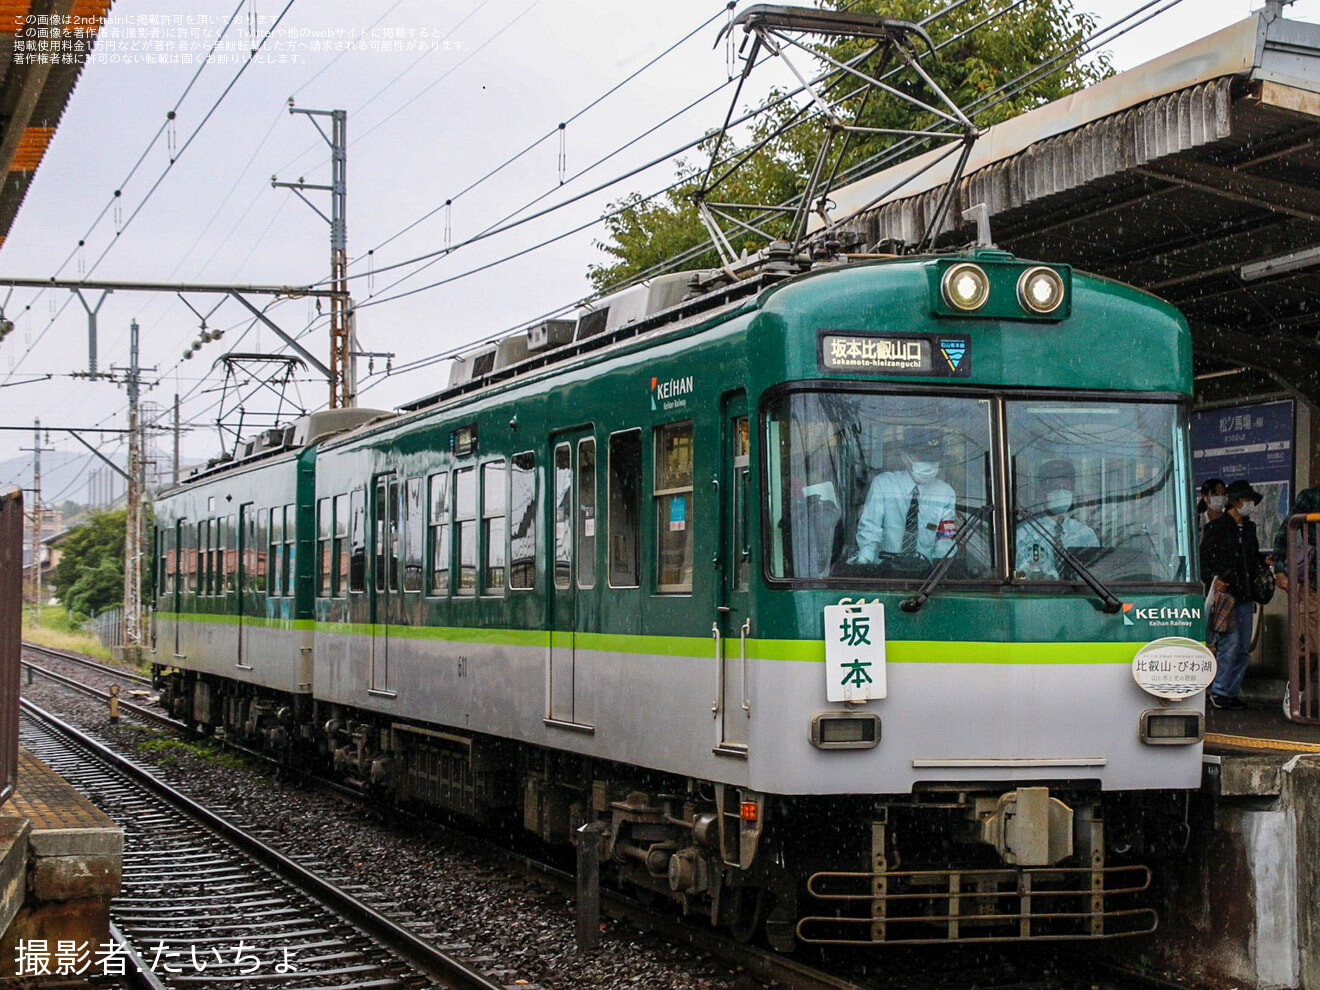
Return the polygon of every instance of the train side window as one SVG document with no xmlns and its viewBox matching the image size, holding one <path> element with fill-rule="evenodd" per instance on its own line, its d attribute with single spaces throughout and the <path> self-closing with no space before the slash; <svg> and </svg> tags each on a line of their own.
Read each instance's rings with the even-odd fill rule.
<svg viewBox="0 0 1320 990">
<path fill-rule="evenodd" d="M 319 596 L 327 598 L 332 596 L 333 582 L 332 576 L 333 564 L 333 531 L 332 500 L 327 497 L 317 500 L 318 563 L 319 577 Z"/>
<path fill-rule="evenodd" d="M 422 501 L 422 486 L 420 478 L 409 478 L 405 484 L 404 513 L 404 532 L 403 591 L 420 592 L 423 586 L 423 578 L 425 531 L 425 508 Z"/>
<path fill-rule="evenodd" d="M 608 583 L 612 588 L 636 588 L 640 583 L 639 525 L 642 470 L 642 434 L 640 428 L 611 435 L 609 439 L 608 462 L 608 531 L 607 535 Z"/>
<path fill-rule="evenodd" d="M 225 516 L 221 516 L 211 524 L 215 541 L 215 573 L 212 579 L 215 584 L 215 594 L 223 595 L 227 588 L 228 577 L 224 568 L 224 553 L 230 544 L 230 532 L 227 525 L 228 521 Z"/>
<path fill-rule="evenodd" d="M 428 593 L 436 597 L 448 595 L 450 588 L 450 560 L 449 475 L 447 471 L 429 476 L 429 519 L 431 534 L 431 570 Z"/>
<path fill-rule="evenodd" d="M 519 590 L 533 589 L 535 585 L 536 557 L 537 480 L 535 472 L 535 454 L 531 451 L 517 454 L 512 458 L 509 476 L 509 584 L 512 589 Z"/>
<path fill-rule="evenodd" d="M 366 531 L 365 490 L 357 489 L 350 494 L 351 508 L 349 590 L 355 592 L 365 591 L 366 559 Z"/>
<path fill-rule="evenodd" d="M 481 585 L 483 595 L 503 595 L 505 586 L 506 542 L 506 520 L 505 515 L 507 499 L 505 480 L 505 461 L 490 461 L 482 466 L 482 537 L 484 548 L 484 565 Z"/>
<path fill-rule="evenodd" d="M 692 512 L 693 506 L 693 425 L 690 420 L 655 427 L 654 496 L 655 503 L 657 535 L 656 576 L 657 590 L 663 593 L 684 593 L 692 591 L 693 560 Z"/>
<path fill-rule="evenodd" d="M 208 578 L 208 573 L 210 537 L 210 520 L 198 522 L 197 531 L 197 548 L 198 564 L 196 584 L 197 595 L 209 596 L 210 592 Z"/>
<path fill-rule="evenodd" d="M 454 518 L 458 571 L 455 593 L 461 596 L 475 596 L 477 580 L 476 569 L 477 556 L 476 547 L 477 538 L 476 515 L 477 505 L 475 468 L 469 467 L 454 471 Z"/>
<path fill-rule="evenodd" d="M 282 579 L 283 507 L 275 507 L 269 510 L 268 552 L 268 582 L 267 587 L 269 597 L 277 597 L 281 595 Z"/>
<path fill-rule="evenodd" d="M 335 495 L 333 502 L 333 529 L 332 596 L 341 598 L 346 594 L 349 569 L 348 531 L 349 517 L 347 494 Z"/>
<path fill-rule="evenodd" d="M 290 504 L 284 507 L 284 528 L 283 565 L 284 569 L 282 591 L 284 596 L 292 596 L 294 592 L 294 580 L 296 560 L 295 540 L 296 536 L 296 507 Z"/>
<path fill-rule="evenodd" d="M 254 561 L 252 590 L 263 595 L 267 592 L 268 573 L 270 565 L 267 545 L 268 531 L 268 516 L 266 512 L 261 510 L 255 510 L 253 514 L 255 518 L 255 534 L 252 539 L 251 545 L 253 549 Z"/>
<path fill-rule="evenodd" d="M 159 598 L 168 593 L 169 572 L 168 568 L 169 554 L 167 542 L 169 535 L 167 530 L 162 527 L 155 526 L 157 558 L 156 579 L 155 583 L 156 591 L 156 597 Z"/>
<path fill-rule="evenodd" d="M 224 567 L 226 582 L 226 593 L 235 593 L 238 589 L 238 533 L 236 516 L 231 514 L 227 518 L 227 536 L 224 551 L 228 560 Z"/>
<path fill-rule="evenodd" d="M 181 575 L 183 571 L 182 556 L 182 532 L 184 528 L 177 520 L 172 526 L 170 567 L 168 592 L 175 594 L 182 590 Z"/>
<path fill-rule="evenodd" d="M 181 578 L 181 592 L 196 595 L 197 591 L 196 583 L 197 579 L 196 541 L 197 528 L 193 525 L 183 524 L 181 528 L 182 540 L 183 570 Z"/>
<path fill-rule="evenodd" d="M 210 520 L 210 536 L 209 569 L 208 578 L 209 592 L 213 597 L 220 595 L 222 584 L 220 571 L 219 550 L 221 543 L 222 520 L 218 518 Z"/>
<path fill-rule="evenodd" d="M 388 591 L 398 591 L 400 587 L 401 541 L 402 491 L 397 479 L 391 475 L 388 487 L 388 565 Z"/>
<path fill-rule="evenodd" d="M 579 440 L 577 451 L 577 527 L 578 565 L 577 580 L 579 588 L 587 589 L 595 587 L 596 581 L 596 445 L 593 437 Z"/>
<path fill-rule="evenodd" d="M 732 514 L 733 538 L 733 586 L 735 590 L 744 591 L 750 587 L 751 553 L 749 511 L 750 467 L 750 446 L 749 419 L 745 415 L 734 418 L 731 441 L 732 475 L 734 484 Z"/>
<path fill-rule="evenodd" d="M 571 451 L 569 443 L 556 445 L 554 452 L 554 526 L 555 532 L 554 583 L 556 588 L 567 589 L 571 582 L 572 538 L 572 507 L 571 503 L 572 489 Z"/>
</svg>

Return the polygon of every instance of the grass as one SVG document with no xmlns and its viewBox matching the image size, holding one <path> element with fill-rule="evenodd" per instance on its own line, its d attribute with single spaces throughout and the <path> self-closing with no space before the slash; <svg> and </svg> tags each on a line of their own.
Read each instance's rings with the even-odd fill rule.
<svg viewBox="0 0 1320 990">
<path fill-rule="evenodd" d="M 182 755 L 189 754 L 219 766 L 234 769 L 251 768 L 248 758 L 239 753 L 226 749 L 216 741 L 207 739 L 195 742 L 189 742 L 166 736 L 156 736 L 136 743 L 136 749 L 158 754 L 159 762 L 163 765 L 171 765 L 177 763 Z"/>
<path fill-rule="evenodd" d="M 32 626 L 31 608 L 25 607 L 23 613 L 22 639 L 54 649 L 77 652 L 103 659 L 110 659 L 110 650 L 102 645 L 94 634 L 88 633 L 71 623 L 66 609 L 59 605 L 42 606 L 39 626 Z"/>
</svg>

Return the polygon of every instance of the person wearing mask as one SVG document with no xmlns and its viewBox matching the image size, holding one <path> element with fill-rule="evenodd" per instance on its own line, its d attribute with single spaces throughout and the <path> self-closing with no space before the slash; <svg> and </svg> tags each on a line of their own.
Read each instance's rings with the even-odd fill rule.
<svg viewBox="0 0 1320 990">
<path fill-rule="evenodd" d="M 1200 498 L 1197 504 L 1198 532 L 1202 531 L 1206 524 L 1218 518 L 1223 514 L 1226 497 L 1225 493 L 1226 489 L 1224 481 L 1218 478 L 1211 478 L 1204 482 L 1200 489 Z"/>
<path fill-rule="evenodd" d="M 1073 515 L 1074 504 L 1075 469 L 1070 461 L 1056 458 L 1041 465 L 1037 480 L 1038 500 L 1032 516 L 1018 525 L 1016 533 L 1016 569 L 1019 575 L 1028 579 L 1043 580 L 1076 579 L 1073 570 L 1058 548 L 1091 548 L 1099 546 L 1099 540 L 1093 529 Z"/>
<path fill-rule="evenodd" d="M 930 559 L 945 556 L 952 547 L 957 528 L 954 488 L 939 478 L 942 458 L 942 439 L 937 433 L 910 434 L 902 443 L 900 454 L 904 469 L 879 473 L 870 483 L 856 529 L 857 552 L 855 563 L 875 563 L 881 553 L 900 554 L 919 554 Z"/>
<path fill-rule="evenodd" d="M 1258 565 L 1259 548 L 1255 524 L 1249 518 L 1263 497 L 1245 480 L 1237 480 L 1227 486 L 1224 513 L 1204 527 L 1200 547 L 1202 581 L 1214 599 L 1227 593 L 1235 601 L 1224 617 L 1226 628 L 1216 632 L 1213 617 L 1207 632 L 1207 643 L 1216 653 L 1217 671 L 1209 693 L 1210 705 L 1219 709 L 1243 710 L 1248 706 L 1239 696 L 1246 670 L 1255 605 L 1252 599 L 1252 577 Z"/>
</svg>

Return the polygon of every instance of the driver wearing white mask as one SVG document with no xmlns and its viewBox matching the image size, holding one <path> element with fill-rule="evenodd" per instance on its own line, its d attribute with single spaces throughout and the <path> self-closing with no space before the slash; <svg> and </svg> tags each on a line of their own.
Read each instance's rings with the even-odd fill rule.
<svg viewBox="0 0 1320 990">
<path fill-rule="evenodd" d="M 1060 459 L 1046 462 L 1040 468 L 1036 490 L 1044 496 L 1041 503 L 1033 508 L 1045 511 L 1019 524 L 1016 533 L 1016 569 L 1021 577 L 1038 580 L 1057 580 L 1063 574 L 1072 579 L 1071 569 L 1054 544 L 1069 548 L 1099 547 L 1099 541 L 1093 529 L 1070 514 L 1074 504 L 1075 469 L 1070 461 Z"/>
<path fill-rule="evenodd" d="M 942 454 L 940 435 L 927 432 L 922 434 L 909 434 L 902 443 L 901 456 L 905 469 L 878 474 L 871 482 L 857 525 L 857 563 L 875 563 L 880 553 L 917 553 L 929 558 L 943 557 L 952 549 L 957 527 L 954 488 L 939 478 Z"/>
</svg>

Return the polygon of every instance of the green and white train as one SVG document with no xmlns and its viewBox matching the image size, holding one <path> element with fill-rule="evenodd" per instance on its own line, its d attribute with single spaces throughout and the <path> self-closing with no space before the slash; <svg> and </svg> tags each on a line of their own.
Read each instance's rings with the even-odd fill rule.
<svg viewBox="0 0 1320 990">
<path fill-rule="evenodd" d="M 984 249 L 958 255 L 832 261 L 801 273 L 786 259 L 740 281 L 718 271 L 667 276 L 608 297 L 573 320 L 552 321 L 463 356 L 444 391 L 395 412 L 325 411 L 264 435 L 161 495 L 155 506 L 157 575 L 153 646 L 158 681 L 176 715 L 304 764 L 325 764 L 397 801 L 525 828 L 549 842 L 568 842 L 581 824 L 599 822 L 616 879 L 673 897 L 685 911 L 786 950 L 799 941 L 866 943 L 1108 937 L 1151 930 L 1157 919 L 1142 898 L 1159 837 L 1177 839 L 1187 793 L 1199 786 L 1208 654 L 1200 644 L 1187 423 L 1192 387 L 1190 331 L 1178 312 L 1142 291 L 1056 266 Z"/>
</svg>

